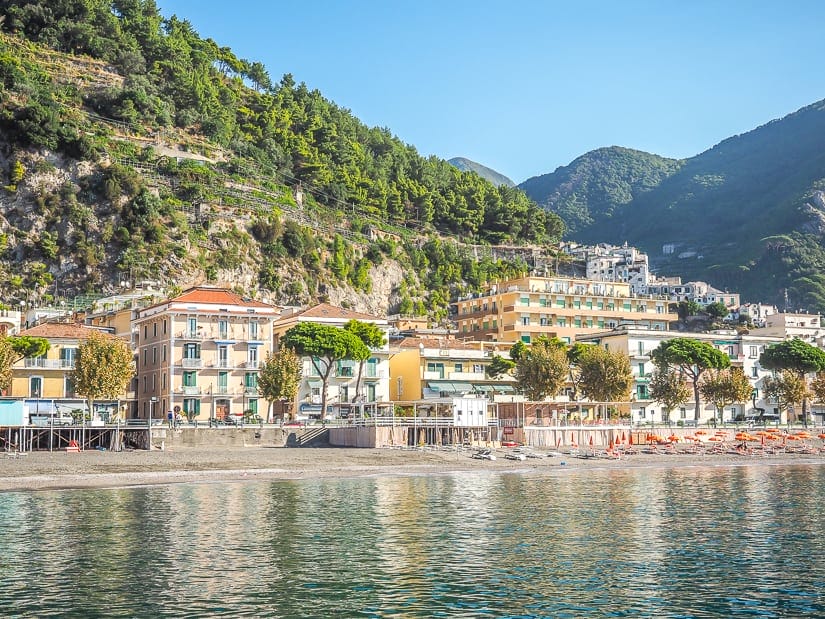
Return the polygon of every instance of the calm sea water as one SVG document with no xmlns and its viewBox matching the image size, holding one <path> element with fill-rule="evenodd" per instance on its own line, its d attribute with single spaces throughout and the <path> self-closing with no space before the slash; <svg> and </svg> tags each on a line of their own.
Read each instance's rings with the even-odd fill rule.
<svg viewBox="0 0 825 619">
<path fill-rule="evenodd" d="M 434 476 L 178 485 L 124 489 L 0 494 L 0 615 L 16 617 L 801 617 L 825 617 L 825 516 L 825 466 L 562 472 L 545 475 L 469 473 Z"/>
</svg>

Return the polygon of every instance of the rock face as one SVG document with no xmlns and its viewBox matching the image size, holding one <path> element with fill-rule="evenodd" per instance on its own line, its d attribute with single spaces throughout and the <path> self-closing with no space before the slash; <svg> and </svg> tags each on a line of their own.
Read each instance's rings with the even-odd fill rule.
<svg viewBox="0 0 825 619">
<path fill-rule="evenodd" d="M 330 303 L 365 313 L 380 316 L 386 316 L 398 302 L 397 290 L 400 283 L 404 278 L 405 272 L 398 263 L 392 260 L 385 260 L 379 265 L 373 267 L 370 271 L 370 276 L 373 283 L 371 293 L 366 293 L 349 288 L 337 287 L 331 288 L 327 291 Z"/>
</svg>

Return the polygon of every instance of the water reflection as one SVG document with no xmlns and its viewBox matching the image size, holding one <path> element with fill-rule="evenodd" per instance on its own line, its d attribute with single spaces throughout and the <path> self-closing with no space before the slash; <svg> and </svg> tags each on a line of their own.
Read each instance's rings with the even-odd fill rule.
<svg viewBox="0 0 825 619">
<path fill-rule="evenodd" d="M 0 606 L 13 616 L 154 617 L 252 616 L 476 617 L 480 616 L 575 617 L 716 617 L 739 616 L 784 617 L 823 616 L 825 607 L 818 597 L 825 571 L 815 558 L 822 554 L 823 467 L 747 467 L 575 472 L 551 475 L 487 474 L 225 484 L 199 484 L 108 490 L 0 494 Z"/>
</svg>

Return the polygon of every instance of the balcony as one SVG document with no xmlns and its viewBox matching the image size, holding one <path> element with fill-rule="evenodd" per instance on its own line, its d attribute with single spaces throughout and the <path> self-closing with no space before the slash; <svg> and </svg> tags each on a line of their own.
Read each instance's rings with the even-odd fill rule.
<svg viewBox="0 0 825 619">
<path fill-rule="evenodd" d="M 229 390 L 228 386 L 224 385 L 217 385 L 219 386 L 215 387 L 214 393 L 220 395 L 225 395 L 229 394 Z"/>
<path fill-rule="evenodd" d="M 486 380 L 484 372 L 450 372 L 446 375 L 448 380 L 463 381 L 482 381 Z"/>
<path fill-rule="evenodd" d="M 215 361 L 215 367 L 220 368 L 226 369 L 233 368 L 234 366 L 232 361 L 228 359 L 219 359 Z"/>
<path fill-rule="evenodd" d="M 183 358 L 182 361 L 182 366 L 185 368 L 199 368 L 203 367 L 203 360 L 200 358 Z"/>
<path fill-rule="evenodd" d="M 201 340 L 205 337 L 203 329 L 195 331 L 187 330 L 181 332 L 176 336 L 180 339 L 184 339 Z"/>
<path fill-rule="evenodd" d="M 201 395 L 201 388 L 198 386 L 182 386 L 182 393 L 186 395 Z"/>
<path fill-rule="evenodd" d="M 248 386 L 243 388 L 243 395 L 248 396 L 256 396 L 259 394 L 258 389 L 257 387 L 252 387 Z"/>
<path fill-rule="evenodd" d="M 258 360 L 247 360 L 243 366 L 249 369 L 259 369 L 260 367 L 260 361 Z"/>
<path fill-rule="evenodd" d="M 423 380 L 444 380 L 444 373 L 436 371 L 425 371 L 424 373 Z"/>
<path fill-rule="evenodd" d="M 27 357 L 24 361 L 24 367 L 29 368 L 54 369 L 65 369 L 69 370 L 74 369 L 75 365 L 74 360 L 68 359 L 48 359 L 37 357 Z"/>
</svg>

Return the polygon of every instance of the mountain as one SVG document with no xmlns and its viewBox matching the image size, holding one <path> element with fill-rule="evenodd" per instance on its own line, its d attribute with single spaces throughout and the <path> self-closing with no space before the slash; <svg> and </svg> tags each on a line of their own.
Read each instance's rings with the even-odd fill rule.
<svg viewBox="0 0 825 619">
<path fill-rule="evenodd" d="M 228 284 L 240 293 L 290 305 L 326 301 L 373 313 L 428 314 L 435 323 L 447 317 L 450 298 L 479 289 L 483 283 L 524 272 L 524 261 L 481 258 L 475 244 L 544 245 L 560 238 L 561 219 L 534 204 L 517 188 L 493 185 L 474 173 L 462 172 L 438 157 L 425 157 L 383 128 L 366 126 L 346 110 L 287 74 L 275 82 L 261 63 L 247 60 L 213 40 L 201 38 L 186 19 L 161 16 L 153 0 L 0 0 L 0 308 L 117 291 L 120 282 L 154 281 L 170 290 L 200 283 Z"/>
<path fill-rule="evenodd" d="M 683 162 L 635 150 L 613 146 L 592 151 L 580 156 L 567 166 L 561 167 L 551 173 L 531 178 L 518 185 L 531 199 L 562 217 L 572 238 L 593 243 L 604 242 L 606 233 L 615 222 L 613 217 L 619 218 L 623 208 L 640 195 L 658 186 L 664 179 L 678 171 Z"/>
<path fill-rule="evenodd" d="M 478 163 L 462 157 L 456 157 L 448 160 L 449 163 L 461 171 L 469 172 L 473 172 L 496 186 L 515 187 L 515 183 L 507 177 L 489 168 Z"/>
<path fill-rule="evenodd" d="M 786 297 L 791 308 L 825 311 L 825 181 L 825 101 L 820 101 L 741 135 L 730 137 L 707 151 L 680 162 L 624 149 L 603 149 L 589 153 L 554 173 L 526 181 L 521 186 L 531 198 L 557 213 L 566 221 L 573 240 L 634 244 L 648 252 L 655 267 L 662 273 L 707 281 L 716 286 L 742 292 L 745 299 L 770 301 L 784 306 Z"/>
</svg>

